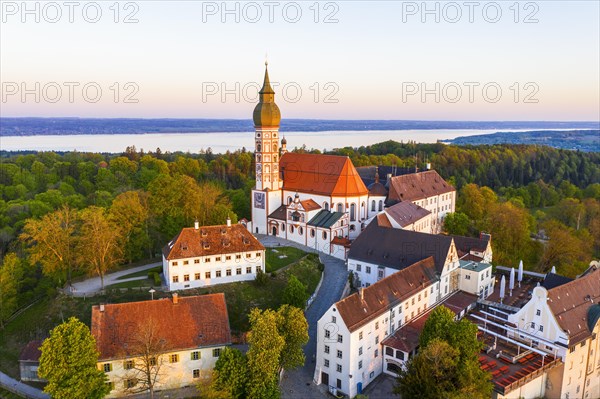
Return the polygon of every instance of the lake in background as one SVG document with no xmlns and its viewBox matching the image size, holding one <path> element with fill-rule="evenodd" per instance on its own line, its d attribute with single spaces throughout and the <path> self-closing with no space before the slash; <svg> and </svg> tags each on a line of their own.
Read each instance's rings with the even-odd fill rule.
<svg viewBox="0 0 600 399">
<path fill-rule="evenodd" d="M 119 153 L 125 151 L 127 146 L 135 146 L 138 150 L 153 151 L 158 147 L 164 152 L 184 152 L 197 153 L 210 147 L 214 153 L 222 153 L 228 150 L 234 151 L 243 147 L 249 150 L 254 150 L 254 132 L 221 132 L 219 133 L 171 133 L 149 134 L 118 134 L 7 136 L 0 137 L 0 149 L 6 151 L 32 150 L 37 151 L 67 151 Z M 287 132 L 279 134 L 286 137 L 289 149 L 305 145 L 309 149 L 330 150 L 347 146 L 356 147 L 370 145 L 389 140 L 401 142 L 414 141 L 420 143 L 434 143 L 438 141 L 466 136 L 495 133 L 500 130 L 435 129 L 437 130 L 395 130 L 297 132 Z M 533 129 L 513 130 L 516 131 L 528 131 Z M 551 129 L 555 130 L 568 130 L 566 129 Z"/>
</svg>

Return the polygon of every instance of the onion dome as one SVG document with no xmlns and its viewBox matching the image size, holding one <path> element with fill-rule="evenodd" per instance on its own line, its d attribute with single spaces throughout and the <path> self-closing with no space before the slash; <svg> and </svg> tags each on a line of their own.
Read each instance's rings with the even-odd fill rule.
<svg viewBox="0 0 600 399">
<path fill-rule="evenodd" d="M 384 185 L 379 181 L 379 174 L 378 169 L 376 166 L 375 177 L 375 182 L 371 184 L 367 187 L 370 196 L 387 196 L 388 192 Z"/>
<path fill-rule="evenodd" d="M 263 86 L 259 93 L 259 102 L 254 109 L 253 118 L 255 127 L 279 127 L 281 118 L 280 111 L 274 100 L 274 91 L 271 87 L 267 67 L 267 63 L 265 63 L 265 73 Z"/>
<path fill-rule="evenodd" d="M 282 146 L 283 145 L 286 145 L 287 144 L 287 140 L 286 140 L 285 136 L 284 136 L 281 141 Z"/>
</svg>

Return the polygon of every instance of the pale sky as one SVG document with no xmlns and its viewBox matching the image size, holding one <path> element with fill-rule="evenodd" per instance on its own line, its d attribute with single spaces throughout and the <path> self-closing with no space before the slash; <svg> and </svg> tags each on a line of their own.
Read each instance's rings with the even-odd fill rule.
<svg viewBox="0 0 600 399">
<path fill-rule="evenodd" d="M 350 119 L 495 120 L 527 120 L 600 121 L 600 6 L 598 1 L 474 2 L 428 2 L 424 11 L 422 2 L 381 1 L 289 2 L 229 2 L 225 11 L 222 1 L 143 1 L 121 2 L 114 6 L 115 1 L 79 2 L 71 9 L 62 2 L 27 2 L 28 14 L 21 1 L 2 1 L 0 44 L 1 116 L 160 117 L 189 118 L 250 118 L 256 101 L 256 85 L 262 82 L 266 54 L 272 81 L 280 84 L 274 89 L 283 118 Z M 124 102 L 127 94 L 138 103 Z M 127 16 L 134 23 L 123 23 Z"/>
</svg>

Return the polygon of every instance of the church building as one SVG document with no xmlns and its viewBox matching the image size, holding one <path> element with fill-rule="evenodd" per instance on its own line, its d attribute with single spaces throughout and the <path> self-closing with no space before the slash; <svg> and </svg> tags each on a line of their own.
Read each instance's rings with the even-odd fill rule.
<svg viewBox="0 0 600 399">
<path fill-rule="evenodd" d="M 256 184 L 252 192 L 252 220 L 247 226 L 252 233 L 272 235 L 299 243 L 325 253 L 344 259 L 351 240 L 357 237 L 367 224 L 381 209 L 369 207 L 371 192 L 366 186 L 348 157 L 318 154 L 287 153 L 285 138 L 280 139 L 279 130 L 281 117 L 279 109 L 274 100 L 274 92 L 270 84 L 268 71 L 266 69 L 263 86 L 259 93 L 260 99 L 254 110 L 255 141 Z M 383 202 L 380 193 L 376 193 L 378 202 Z"/>
</svg>

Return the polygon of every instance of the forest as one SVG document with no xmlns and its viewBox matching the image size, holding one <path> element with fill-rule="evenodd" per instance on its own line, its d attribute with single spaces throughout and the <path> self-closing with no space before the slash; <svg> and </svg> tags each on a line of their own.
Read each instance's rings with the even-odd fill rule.
<svg viewBox="0 0 600 399">
<path fill-rule="evenodd" d="M 240 218 L 250 218 L 250 191 L 254 184 L 254 155 L 244 149 L 223 154 L 213 154 L 210 150 L 195 154 L 186 153 L 140 152 L 133 145 L 120 154 L 80 153 L 76 152 L 0 153 L 0 254 L 3 260 L 0 269 L 0 320 L 5 320 L 17 309 L 42 296 L 53 295 L 57 286 L 62 286 L 71 279 L 87 275 L 99 275 L 131 263 L 158 257 L 162 247 L 184 227 L 193 225 L 195 219 L 202 224 L 223 224 L 228 216 L 234 223 Z M 329 153 L 349 156 L 356 166 L 379 165 L 395 165 L 401 168 L 424 168 L 427 161 L 458 190 L 457 212 L 446 219 L 446 231 L 453 234 L 478 235 L 481 230 L 492 234 L 495 264 L 516 266 L 521 258 L 529 269 L 545 272 L 555 265 L 559 272 L 571 276 L 581 273 L 591 259 L 600 255 L 600 154 L 554 149 L 549 147 L 520 145 L 470 146 L 388 142 L 365 147 L 339 149 Z M 305 148 L 295 148 L 298 152 L 309 151 Z"/>
</svg>

